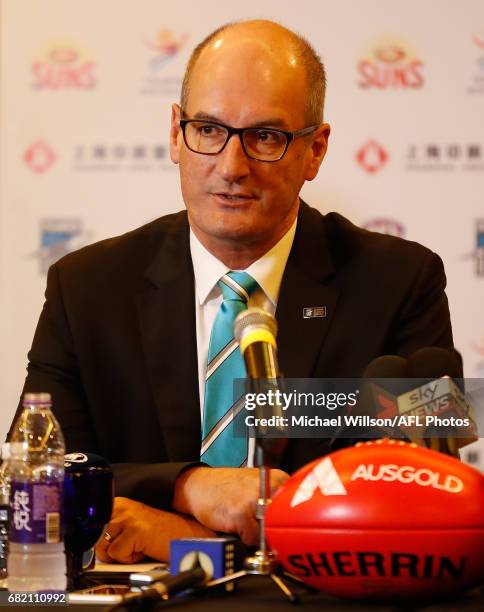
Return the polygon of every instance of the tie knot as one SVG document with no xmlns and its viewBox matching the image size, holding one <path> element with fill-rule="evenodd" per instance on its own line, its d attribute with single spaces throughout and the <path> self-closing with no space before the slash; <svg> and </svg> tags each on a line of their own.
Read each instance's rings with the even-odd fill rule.
<svg viewBox="0 0 484 612">
<path fill-rule="evenodd" d="M 223 295 L 223 300 L 238 300 L 247 303 L 250 296 L 258 286 L 257 281 L 245 272 L 238 272 L 230 271 L 222 277 L 218 283 Z"/>
</svg>

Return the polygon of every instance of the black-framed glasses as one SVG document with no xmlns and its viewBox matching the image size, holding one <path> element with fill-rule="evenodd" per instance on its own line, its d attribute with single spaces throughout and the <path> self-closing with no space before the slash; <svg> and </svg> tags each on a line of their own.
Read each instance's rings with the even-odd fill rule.
<svg viewBox="0 0 484 612">
<path fill-rule="evenodd" d="M 235 134 L 239 136 L 245 154 L 252 159 L 265 162 L 276 162 L 283 158 L 290 144 L 294 139 L 314 132 L 320 126 L 314 125 L 291 132 L 268 127 L 236 128 L 215 122 L 195 119 L 180 119 L 180 125 L 186 146 L 194 152 L 206 155 L 217 155 L 223 150 L 231 137 Z"/>
</svg>

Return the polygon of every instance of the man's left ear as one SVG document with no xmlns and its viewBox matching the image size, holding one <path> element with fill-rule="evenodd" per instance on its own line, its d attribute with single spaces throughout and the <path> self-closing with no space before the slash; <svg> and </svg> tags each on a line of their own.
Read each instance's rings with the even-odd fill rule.
<svg viewBox="0 0 484 612">
<path fill-rule="evenodd" d="M 329 124 L 323 123 L 315 133 L 311 147 L 311 158 L 305 174 L 305 180 L 312 181 L 317 175 L 321 164 L 325 156 L 327 150 L 329 137 L 331 128 Z"/>
<path fill-rule="evenodd" d="M 173 163 L 178 164 L 179 162 L 179 149 L 181 145 L 182 136 L 181 129 L 179 124 L 181 112 L 180 106 L 175 103 L 172 106 L 171 120 L 170 137 L 170 156 Z"/>
</svg>

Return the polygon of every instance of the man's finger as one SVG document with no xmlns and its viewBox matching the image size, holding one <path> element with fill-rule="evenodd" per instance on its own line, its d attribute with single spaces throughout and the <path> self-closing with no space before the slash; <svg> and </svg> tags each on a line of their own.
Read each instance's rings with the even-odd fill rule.
<svg viewBox="0 0 484 612">
<path fill-rule="evenodd" d="M 95 547 L 96 556 L 103 562 L 109 562 L 113 560 L 108 551 L 110 546 L 121 533 L 122 531 L 122 523 L 111 521 L 105 528 Z"/>
<path fill-rule="evenodd" d="M 107 550 L 107 553 L 111 559 L 121 563 L 136 563 L 145 557 L 145 553 L 136 550 L 136 541 L 133 532 L 128 529 L 122 532 L 109 546 Z"/>
<path fill-rule="evenodd" d="M 271 495 L 275 493 L 290 477 L 288 474 L 280 470 L 274 470 L 271 474 Z"/>
<path fill-rule="evenodd" d="M 101 562 L 108 563 L 114 561 L 108 554 L 105 550 L 101 549 L 97 544 L 95 548 L 95 553 L 96 559 L 100 560 Z"/>
<path fill-rule="evenodd" d="M 247 519 L 245 522 L 239 535 L 243 543 L 247 546 L 256 546 L 258 543 L 259 533 L 258 522 L 254 519 Z"/>
</svg>

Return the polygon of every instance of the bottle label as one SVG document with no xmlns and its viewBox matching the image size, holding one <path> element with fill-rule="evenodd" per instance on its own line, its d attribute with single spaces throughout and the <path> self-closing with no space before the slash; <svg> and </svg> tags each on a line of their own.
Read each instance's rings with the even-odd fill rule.
<svg viewBox="0 0 484 612">
<path fill-rule="evenodd" d="M 33 543 L 59 543 L 62 539 L 62 483 L 58 482 L 50 483 L 28 483 L 11 481 L 10 505 L 11 515 L 9 535 L 11 542 L 26 544 Z"/>
<path fill-rule="evenodd" d="M 0 507 L 0 579 L 4 578 L 7 566 L 8 542 L 8 525 L 9 515 L 8 506 L 1 504 Z"/>
</svg>

